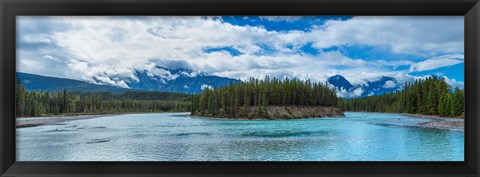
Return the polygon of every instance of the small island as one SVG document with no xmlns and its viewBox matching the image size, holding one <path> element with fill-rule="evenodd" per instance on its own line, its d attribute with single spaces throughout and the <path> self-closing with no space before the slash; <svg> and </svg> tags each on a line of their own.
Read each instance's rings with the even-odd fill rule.
<svg viewBox="0 0 480 177">
<path fill-rule="evenodd" d="M 329 88 L 326 84 L 320 83 L 313 83 L 309 80 L 303 81 L 296 79 L 291 80 L 287 79 L 281 80 L 275 78 L 271 79 L 267 76 L 262 80 L 252 78 L 244 82 L 231 83 L 227 86 L 220 87 L 216 89 L 206 89 L 201 93 L 193 95 L 192 100 L 192 116 L 219 118 L 244 119 L 288 119 L 309 118 L 332 117 L 339 117 L 344 116 L 343 112 L 337 107 L 338 99 L 335 88 Z"/>
</svg>

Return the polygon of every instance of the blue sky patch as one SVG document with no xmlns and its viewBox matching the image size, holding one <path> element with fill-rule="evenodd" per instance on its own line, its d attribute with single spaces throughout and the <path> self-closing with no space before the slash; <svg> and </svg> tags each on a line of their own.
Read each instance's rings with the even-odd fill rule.
<svg viewBox="0 0 480 177">
<path fill-rule="evenodd" d="M 318 55 L 320 53 L 317 48 L 312 47 L 312 43 L 309 43 L 305 45 L 300 48 L 300 51 L 304 53 L 306 53 L 312 55 Z"/>
<path fill-rule="evenodd" d="M 229 53 L 233 56 L 237 56 L 243 53 L 241 53 L 241 52 L 237 50 L 232 47 L 208 47 L 204 49 L 205 52 L 210 53 L 220 51 L 225 51 Z"/>
<path fill-rule="evenodd" d="M 456 81 L 459 81 L 464 82 L 464 63 L 460 63 L 460 64 L 453 65 L 445 67 L 435 69 L 426 71 L 417 72 L 413 72 L 410 74 L 417 76 L 429 75 L 434 74 L 438 76 L 447 76 L 447 77 L 456 79 Z"/>
<path fill-rule="evenodd" d="M 347 20 L 351 18 L 351 16 L 292 16 L 286 16 L 283 20 L 281 16 L 280 17 L 274 16 L 275 17 L 265 16 L 222 16 L 223 21 L 229 23 L 233 25 L 244 26 L 253 26 L 262 27 L 268 30 L 281 31 L 299 30 L 300 31 L 309 31 L 312 27 L 312 25 L 320 25 L 324 24 L 328 20 Z"/>
</svg>

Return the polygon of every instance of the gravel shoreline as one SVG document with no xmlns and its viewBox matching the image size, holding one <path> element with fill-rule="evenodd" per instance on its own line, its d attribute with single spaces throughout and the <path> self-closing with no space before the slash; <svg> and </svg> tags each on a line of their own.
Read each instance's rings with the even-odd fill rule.
<svg viewBox="0 0 480 177">
<path fill-rule="evenodd" d="M 58 124 L 67 121 L 77 120 L 90 119 L 110 116 L 121 115 L 119 114 L 105 114 L 103 115 L 60 115 L 41 117 L 20 117 L 16 118 L 16 128 L 21 128 L 34 127 L 44 125 L 49 125 Z"/>
<path fill-rule="evenodd" d="M 119 114 L 105 114 L 103 115 L 61 115 L 41 117 L 22 117 L 16 118 L 16 128 L 21 128 L 34 127 L 44 125 L 49 125 L 58 124 L 67 121 L 89 119 L 98 118 L 103 117 L 121 115 Z M 429 115 L 409 114 L 404 113 L 405 116 L 410 117 L 419 118 L 423 118 L 431 120 L 431 121 L 420 123 L 413 125 L 414 127 L 430 128 L 447 129 L 464 130 L 464 119 L 459 117 L 442 117 Z"/>
<path fill-rule="evenodd" d="M 267 106 L 264 110 L 254 106 L 245 109 L 240 110 L 233 115 L 229 115 L 221 109 L 219 114 L 213 116 L 207 113 L 209 112 L 204 113 L 197 111 L 191 114 L 195 117 L 214 118 L 219 119 L 244 120 L 280 120 L 297 119 L 314 118 L 337 117 L 343 117 L 344 113 L 337 108 L 333 107 L 317 106 Z"/>
<path fill-rule="evenodd" d="M 419 123 L 415 125 L 414 126 L 426 128 L 430 128 L 449 129 L 464 130 L 464 119 L 459 117 L 444 117 L 429 115 L 409 114 L 401 114 L 409 117 L 422 118 L 429 119 L 432 121 L 421 123 Z"/>
</svg>

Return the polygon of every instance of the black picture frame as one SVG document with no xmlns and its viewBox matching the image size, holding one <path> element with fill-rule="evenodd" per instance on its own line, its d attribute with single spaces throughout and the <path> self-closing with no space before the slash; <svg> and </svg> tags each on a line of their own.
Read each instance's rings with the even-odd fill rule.
<svg viewBox="0 0 480 177">
<path fill-rule="evenodd" d="M 0 26 L 1 31 L 0 64 L 1 71 L 0 82 L 0 176 L 167 176 L 171 177 L 182 176 L 307 176 L 457 176 L 468 177 L 479 176 L 480 164 L 479 130 L 480 126 L 478 119 L 480 106 L 479 85 L 480 74 L 479 70 L 480 48 L 480 4 L 478 0 L 201 0 L 105 0 L 101 1 L 89 0 L 0 0 L 1 21 Z M 465 162 L 459 162 L 15 162 L 15 113 L 14 109 L 16 37 L 15 32 L 15 18 L 19 15 L 170 15 L 464 15 L 465 21 Z"/>
</svg>

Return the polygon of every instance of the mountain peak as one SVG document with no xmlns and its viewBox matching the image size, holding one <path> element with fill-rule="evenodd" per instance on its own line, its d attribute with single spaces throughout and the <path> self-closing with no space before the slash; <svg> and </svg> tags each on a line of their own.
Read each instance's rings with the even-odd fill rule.
<svg viewBox="0 0 480 177">
<path fill-rule="evenodd" d="M 340 75 L 335 75 L 327 79 L 329 83 L 336 87 L 340 97 L 360 97 L 372 95 L 380 95 L 386 93 L 391 93 L 401 88 L 401 86 L 395 78 L 388 76 L 383 76 L 376 80 L 367 81 L 367 84 L 352 85 L 347 79 Z"/>
<path fill-rule="evenodd" d="M 352 88 L 352 86 L 350 82 L 342 76 L 337 74 L 338 75 L 333 76 L 328 78 L 328 82 L 333 85 L 339 88 L 342 88 L 348 90 Z"/>
<path fill-rule="evenodd" d="M 193 93 L 198 93 L 203 91 L 202 87 L 203 88 L 208 86 L 214 88 L 222 86 L 227 85 L 231 82 L 238 82 L 238 80 L 212 75 L 208 73 L 198 71 L 194 71 L 190 69 L 182 68 L 170 68 L 162 66 L 157 66 L 142 70 L 134 70 L 135 78 L 123 78 L 125 83 L 129 88 L 143 90 L 165 91 L 168 92 Z"/>
<path fill-rule="evenodd" d="M 338 79 L 336 80 L 341 79 L 346 79 L 344 77 L 338 74 L 333 76 L 332 76 L 329 78 Z"/>
</svg>

